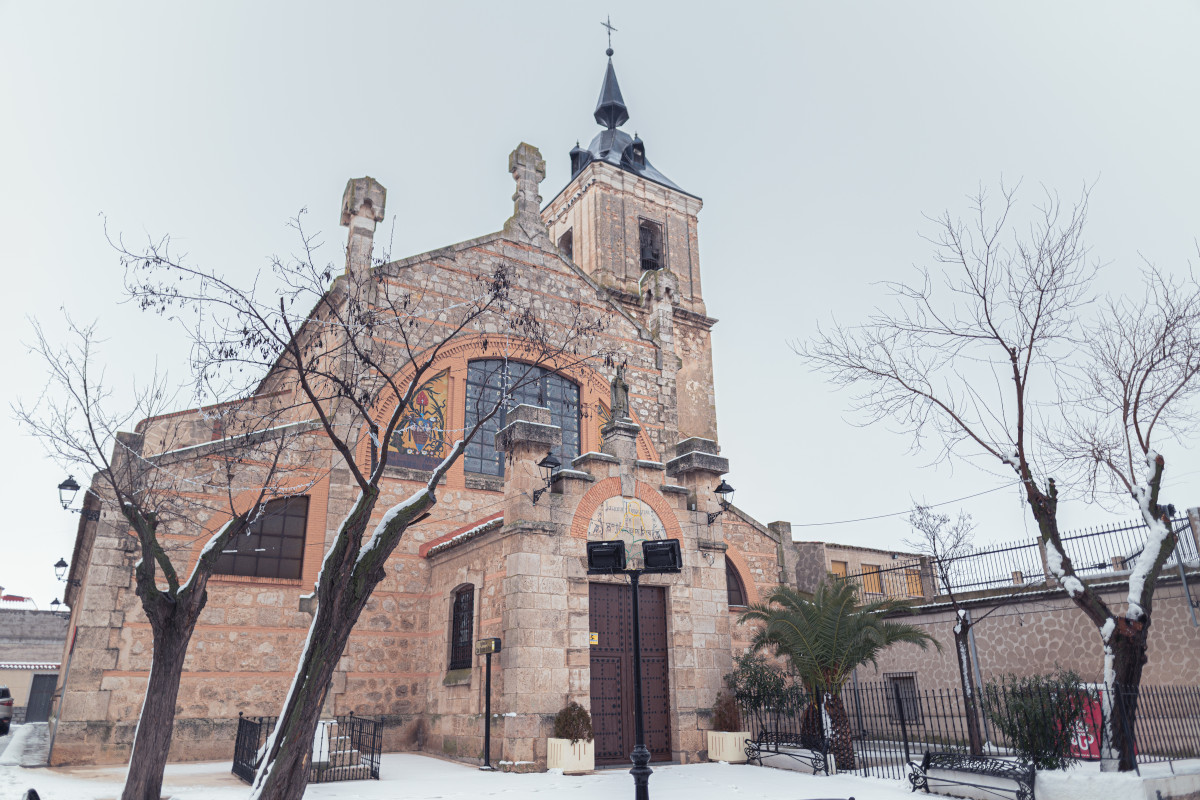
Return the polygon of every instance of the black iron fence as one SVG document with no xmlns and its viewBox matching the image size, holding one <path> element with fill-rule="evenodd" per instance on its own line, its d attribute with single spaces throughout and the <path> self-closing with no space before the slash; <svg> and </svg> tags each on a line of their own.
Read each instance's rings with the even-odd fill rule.
<svg viewBox="0 0 1200 800">
<path fill-rule="evenodd" d="M 865 597 L 880 596 L 908 599 L 931 599 L 946 592 L 943 571 L 952 591 L 961 593 L 1006 587 L 1043 588 L 1053 584 L 1046 562 L 1044 546 L 1037 537 L 1010 545 L 976 550 L 955 560 L 943 569 L 933 558 L 901 559 L 886 565 L 867 567 L 840 578 L 854 583 Z M 1063 547 L 1079 576 L 1087 578 L 1110 574 L 1118 576 L 1131 570 L 1144 545 L 1146 527 L 1143 522 L 1087 530 L 1062 537 Z M 1181 563 L 1193 562 L 1198 558 L 1196 541 L 1186 516 L 1179 516 L 1171 522 L 1176 535 L 1176 547 L 1164 565 L 1163 573 Z"/>
<path fill-rule="evenodd" d="M 379 779 L 382 748 L 382 723 L 375 718 L 350 714 L 320 721 L 314 735 L 308 782 L 315 783 L 370 779 Z M 277 717 L 246 717 L 239 713 L 232 773 L 247 782 L 253 782 L 258 768 L 265 753 L 266 745 L 277 721 Z"/>
<path fill-rule="evenodd" d="M 743 726 L 753 739 L 767 732 L 783 731 L 800 734 L 808 746 L 834 756 L 837 771 L 884 778 L 905 778 L 909 761 L 920 761 L 924 752 L 970 753 L 1031 763 L 1042 768 L 1062 768 L 1079 761 L 1096 761 L 1128 741 L 1137 764 L 1200 758 L 1200 687 L 1146 686 L 1109 693 L 1097 684 L 1046 685 L 1035 688 L 990 684 L 979 693 L 972 713 L 959 689 L 917 690 L 915 675 L 882 682 L 849 682 L 838 696 L 819 710 L 800 689 L 781 699 L 738 696 Z M 1105 726 L 1132 717 L 1136 718 L 1131 728 L 1109 735 Z M 1126 714 L 1115 713 L 1119 703 Z"/>
</svg>

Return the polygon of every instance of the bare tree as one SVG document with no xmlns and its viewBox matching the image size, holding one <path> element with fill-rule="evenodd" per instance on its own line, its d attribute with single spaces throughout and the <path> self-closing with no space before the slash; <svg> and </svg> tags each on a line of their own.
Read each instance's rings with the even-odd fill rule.
<svg viewBox="0 0 1200 800">
<path fill-rule="evenodd" d="M 1111 733 L 1124 770 L 1132 767 L 1134 745 L 1125 735 L 1132 727 L 1143 668 L 1146 662 L 1154 592 L 1159 574 L 1177 544 L 1177 532 L 1171 527 L 1176 508 L 1160 498 L 1166 462 L 1157 443 L 1177 441 L 1195 434 L 1200 416 L 1195 400 L 1200 391 L 1200 284 L 1193 275 L 1176 279 L 1149 265 L 1144 273 L 1145 291 L 1140 299 L 1108 298 L 1097 320 L 1089 328 L 1084 380 L 1075 394 L 1072 412 L 1065 420 L 1054 443 L 1066 466 L 1077 468 L 1096 498 L 1111 495 L 1132 497 L 1147 528 L 1142 548 L 1133 557 L 1124 612 L 1119 611 L 1095 596 L 1085 610 L 1100 629 L 1105 652 L 1105 684 L 1126 690 L 1116 713 L 1130 713 L 1129 720 L 1118 719 Z M 1059 546 L 1047 559 L 1065 581 L 1075 577 Z"/>
<path fill-rule="evenodd" d="M 995 611 L 999 606 L 994 606 L 977 620 L 973 618 L 955 593 L 954 573 L 956 564 L 973 553 L 972 538 L 975 526 L 969 514 L 961 513 L 952 523 L 950 515 L 934 514 L 929 507 L 917 505 L 907 520 L 917 535 L 903 540 L 906 546 L 916 551 L 928 554 L 935 579 L 955 612 L 954 639 L 967 722 L 968 742 L 972 754 L 982 755 L 984 742 L 980 724 L 978 699 L 980 687 L 975 685 L 970 638 L 972 627 Z"/>
<path fill-rule="evenodd" d="M 385 564 L 409 527 L 427 515 L 437 501 L 437 485 L 487 422 L 506 407 L 512 394 L 537 378 L 542 368 L 561 369 L 612 356 L 592 351 L 592 340 L 603 324 L 578 302 L 547 318 L 533 312 L 541 302 L 536 292 L 517 286 L 509 265 L 496 258 L 485 264 L 465 258 L 449 270 L 430 261 L 404 265 L 377 262 L 371 270 L 351 246 L 345 273 L 332 282 L 334 268 L 316 264 L 316 238 L 304 233 L 299 216 L 293 222 L 303 244 L 298 256 L 273 261 L 278 294 L 265 299 L 255 284 L 240 287 L 215 272 L 192 267 L 171 255 L 169 239 L 152 243 L 141 253 L 123 249 L 131 292 L 144 306 L 167 313 L 192 312 L 199 383 L 225 391 L 273 391 L 289 397 L 291 406 L 318 420 L 330 468 L 346 472 L 360 492 L 328 549 L 315 588 L 316 610 L 297 670 L 252 789 L 252 797 L 299 800 L 307 783 L 311 744 L 330 683 L 352 629 L 385 572 Z M 468 335 L 484 336 L 485 346 L 510 365 L 499 398 L 479 398 L 473 423 L 446 452 L 422 488 L 389 509 L 371 526 L 385 472 L 386 448 L 446 347 Z M 239 375 L 265 376 L 254 387 L 237 385 Z M 371 457 L 359 457 L 365 445 Z"/>
<path fill-rule="evenodd" d="M 939 289 L 927 270 L 918 284 L 891 283 L 899 308 L 873 314 L 865 325 L 823 331 L 798 352 L 839 384 L 865 387 L 854 404 L 871 422 L 894 419 L 913 434 L 916 448 L 931 430 L 941 445 L 940 457 L 984 458 L 1014 471 L 1045 548 L 1051 574 L 1098 629 L 1106 654 L 1106 678 L 1136 690 L 1144 661 L 1151 589 L 1172 545 L 1169 507 L 1158 498 L 1164 460 L 1149 444 L 1155 426 L 1179 428 L 1193 420 L 1185 403 L 1196 389 L 1195 300 L 1158 276 L 1151 279 L 1150 299 L 1139 305 L 1110 301 L 1107 314 L 1087 326 L 1085 316 L 1092 306 L 1091 285 L 1097 270 L 1082 241 L 1089 192 L 1067 209 L 1049 192 L 1024 233 L 1015 233 L 1009 219 L 1016 209 L 1014 190 L 1003 189 L 999 213 L 989 215 L 985 191 L 972 198 L 972 221 L 967 225 L 946 213 L 936 219 L 935 260 L 944 268 Z M 1124 477 L 1147 522 L 1147 542 L 1131 577 L 1129 610 L 1120 619 L 1091 587 L 1079 579 L 1063 547 L 1057 520 L 1058 489 L 1048 470 L 1061 464 L 1064 428 L 1079 434 L 1069 455 Z M 1075 413 L 1079 374 L 1087 374 L 1096 396 L 1087 425 L 1063 423 Z M 1121 748 L 1120 769 L 1133 769 L 1132 748 Z M 1149 474 L 1139 482 L 1136 470 L 1139 452 L 1149 464 Z M 1092 363 L 1085 357 L 1089 343 L 1095 348 Z"/>
<path fill-rule="evenodd" d="M 158 800 L 170 744 L 184 659 L 195 625 L 208 600 L 207 584 L 224 549 L 258 519 L 267 499 L 305 490 L 309 477 L 297 441 L 306 426 L 279 423 L 279 409 L 259 396 L 184 416 L 166 414 L 174 400 L 166 381 L 157 374 L 146 387 L 136 390 L 126 411 L 115 411 L 118 402 L 98 367 L 96 326 L 78 326 L 69 321 L 71 344 L 55 346 L 35 321 L 32 350 L 41 357 L 49 373 L 49 383 L 35 403 L 19 403 L 14 409 L 17 419 L 65 466 L 93 473 L 88 504 L 100 510 L 104 521 L 136 535 L 140 555 L 134 568 L 136 591 L 152 630 L 153 654 L 145 699 L 134 740 L 123 800 Z M 196 421 L 202 416 L 210 435 L 198 442 Z"/>
</svg>

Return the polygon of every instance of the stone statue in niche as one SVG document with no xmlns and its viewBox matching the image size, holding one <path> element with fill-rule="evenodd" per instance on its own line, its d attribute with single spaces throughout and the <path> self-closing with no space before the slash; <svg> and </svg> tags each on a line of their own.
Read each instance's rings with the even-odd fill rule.
<svg viewBox="0 0 1200 800">
<path fill-rule="evenodd" d="M 616 367 L 616 374 L 611 384 L 611 419 L 615 420 L 629 417 L 629 387 L 624 378 L 624 365 Z"/>
</svg>

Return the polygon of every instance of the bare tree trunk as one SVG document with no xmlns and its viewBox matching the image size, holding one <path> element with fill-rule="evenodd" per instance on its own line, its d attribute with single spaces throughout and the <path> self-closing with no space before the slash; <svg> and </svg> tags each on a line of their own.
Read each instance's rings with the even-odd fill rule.
<svg viewBox="0 0 1200 800">
<path fill-rule="evenodd" d="M 153 657 L 144 703 L 133 745 L 126 783 L 120 800 L 160 800 L 163 776 L 169 753 L 182 670 L 187 649 L 199 610 L 194 611 L 160 598 L 157 619 L 153 627 Z"/>
<path fill-rule="evenodd" d="M 960 675 L 960 682 L 962 687 L 964 710 L 966 718 L 969 749 L 972 755 L 983 755 L 983 739 L 981 731 L 977 699 L 979 688 L 974 685 L 972 658 L 969 643 L 969 635 L 971 624 L 960 611 L 958 620 L 954 628 L 954 640 Z"/>
<path fill-rule="evenodd" d="M 365 559 L 359 548 L 350 543 L 361 541 L 378 497 L 378 489 L 372 487 L 363 494 L 343 525 L 319 575 L 317 590 L 318 605 L 294 681 L 268 745 L 267 752 L 253 786 L 251 796 L 257 800 L 300 800 L 307 785 L 313 738 L 328 689 L 351 632 L 374 589 L 386 576 L 385 563 L 400 536 L 388 547 L 376 547 Z M 389 530 L 402 531 L 436 502 L 431 492 L 421 502 L 407 504 L 389 523 Z M 462 449 L 461 441 L 456 447 L 456 456 Z M 445 471 L 447 460 L 437 474 Z"/>
<path fill-rule="evenodd" d="M 1148 659 L 1147 653 L 1149 618 L 1135 629 L 1133 625 L 1121 625 L 1128 630 L 1123 633 L 1119 628 L 1113 639 L 1113 686 L 1109 688 L 1114 694 L 1112 712 L 1112 743 L 1118 755 L 1118 771 L 1133 771 L 1136 766 L 1135 741 L 1134 732 L 1136 723 L 1139 691 L 1143 668 Z"/>
</svg>

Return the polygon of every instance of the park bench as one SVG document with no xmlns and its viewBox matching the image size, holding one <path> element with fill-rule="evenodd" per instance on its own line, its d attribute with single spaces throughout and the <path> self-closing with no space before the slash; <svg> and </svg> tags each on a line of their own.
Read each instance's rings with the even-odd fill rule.
<svg viewBox="0 0 1200 800">
<path fill-rule="evenodd" d="M 1034 789 L 1035 771 L 1033 766 L 1007 760 L 957 753 L 934 753 L 926 751 L 920 764 L 909 762 L 910 772 L 908 777 L 914 791 L 922 789 L 929 793 L 930 770 L 948 771 L 988 777 L 1015 783 L 1013 787 L 992 784 L 984 784 L 941 774 L 932 777 L 936 784 L 945 784 L 975 788 L 997 796 L 1011 795 L 1017 800 L 1034 800 Z"/>
<path fill-rule="evenodd" d="M 763 755 L 783 755 L 794 759 L 809 766 L 815 775 L 819 772 L 829 775 L 830 762 L 821 737 L 785 731 L 760 730 L 756 738 L 747 740 L 745 750 L 748 762 L 757 762 L 761 767 Z"/>
</svg>

